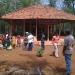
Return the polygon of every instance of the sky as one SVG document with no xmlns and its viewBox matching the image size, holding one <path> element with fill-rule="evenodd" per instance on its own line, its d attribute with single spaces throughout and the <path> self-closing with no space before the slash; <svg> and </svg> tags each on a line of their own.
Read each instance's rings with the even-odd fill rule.
<svg viewBox="0 0 75 75">
<path fill-rule="evenodd" d="M 48 0 L 41 0 L 42 4 L 49 4 Z"/>
<path fill-rule="evenodd" d="M 60 8 L 64 5 L 63 4 L 62 2 L 65 0 L 57 0 L 56 5 L 58 9 L 62 9 Z M 46 5 L 49 4 L 48 0 L 41 0 L 42 4 Z"/>
<path fill-rule="evenodd" d="M 57 0 L 57 3 L 56 1 L 57 8 L 61 9 L 63 5 L 63 1 L 65 0 Z"/>
</svg>

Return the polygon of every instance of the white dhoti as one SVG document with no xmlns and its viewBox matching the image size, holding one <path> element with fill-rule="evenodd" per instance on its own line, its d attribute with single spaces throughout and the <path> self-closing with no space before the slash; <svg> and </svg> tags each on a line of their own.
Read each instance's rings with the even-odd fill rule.
<svg viewBox="0 0 75 75">
<path fill-rule="evenodd" d="M 54 45 L 54 52 L 56 57 L 59 57 L 58 52 L 58 44 L 56 43 L 52 44 Z"/>
</svg>

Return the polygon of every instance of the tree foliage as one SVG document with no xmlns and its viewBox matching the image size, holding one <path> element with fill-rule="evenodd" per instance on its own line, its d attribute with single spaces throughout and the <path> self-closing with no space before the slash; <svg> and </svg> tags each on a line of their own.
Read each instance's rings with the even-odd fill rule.
<svg viewBox="0 0 75 75">
<path fill-rule="evenodd" d="M 75 14 L 75 0 L 64 0 L 64 10 L 68 12 L 73 13 Z"/>
<path fill-rule="evenodd" d="M 48 0 L 49 2 L 49 6 L 54 7 L 56 6 L 56 0 Z"/>
<path fill-rule="evenodd" d="M 35 4 L 39 4 L 40 2 L 40 0 L 0 0 L 0 15 L 6 14 L 10 12 L 11 12 L 24 7 Z"/>
<path fill-rule="evenodd" d="M 40 3 L 40 0 L 20 0 L 20 3 L 22 3 L 22 6 L 25 7 L 31 5 Z"/>
<path fill-rule="evenodd" d="M 75 14 L 75 0 L 64 0 L 64 5 L 63 9 L 68 12 L 71 13 Z M 70 28 L 72 31 L 74 36 L 75 36 L 75 32 L 74 34 L 75 30 L 74 27 L 75 29 L 75 24 L 74 26 L 75 23 L 70 23 L 69 24 L 65 24 L 65 25 L 68 29 L 69 25 L 70 24 Z"/>
</svg>

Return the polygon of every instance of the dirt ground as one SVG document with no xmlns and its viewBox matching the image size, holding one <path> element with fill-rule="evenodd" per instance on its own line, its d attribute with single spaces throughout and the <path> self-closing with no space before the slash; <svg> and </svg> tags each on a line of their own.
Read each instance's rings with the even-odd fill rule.
<svg viewBox="0 0 75 75">
<path fill-rule="evenodd" d="M 65 75 L 65 66 L 66 68 L 64 57 L 62 54 L 62 46 L 59 46 L 59 56 L 61 57 L 57 58 L 53 56 L 51 56 L 53 48 L 52 44 L 51 46 L 46 46 L 44 52 L 43 57 L 37 57 L 36 55 L 36 51 L 39 46 L 35 45 L 35 46 L 33 50 L 34 51 L 28 51 L 21 49 L 23 48 L 18 48 L 11 50 L 0 50 L 0 72 L 3 71 L 4 71 L 10 66 L 17 65 L 15 66 L 20 66 L 20 67 L 25 69 L 28 68 L 36 67 L 40 67 L 42 71 L 44 74 L 45 75 Z M 70 75 L 75 75 L 75 65 L 74 67 L 75 63 L 75 50 L 74 52 L 72 58 L 72 74 Z M 73 48 L 75 49 L 75 47 Z"/>
</svg>

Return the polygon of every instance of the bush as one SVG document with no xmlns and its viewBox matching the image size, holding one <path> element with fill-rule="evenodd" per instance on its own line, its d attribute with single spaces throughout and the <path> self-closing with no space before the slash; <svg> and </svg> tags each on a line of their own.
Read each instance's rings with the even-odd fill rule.
<svg viewBox="0 0 75 75">
<path fill-rule="evenodd" d="M 43 55 L 43 50 L 44 52 L 43 47 L 42 49 L 41 47 L 37 49 L 37 53 L 35 54 L 39 57 L 42 57 Z"/>
</svg>

